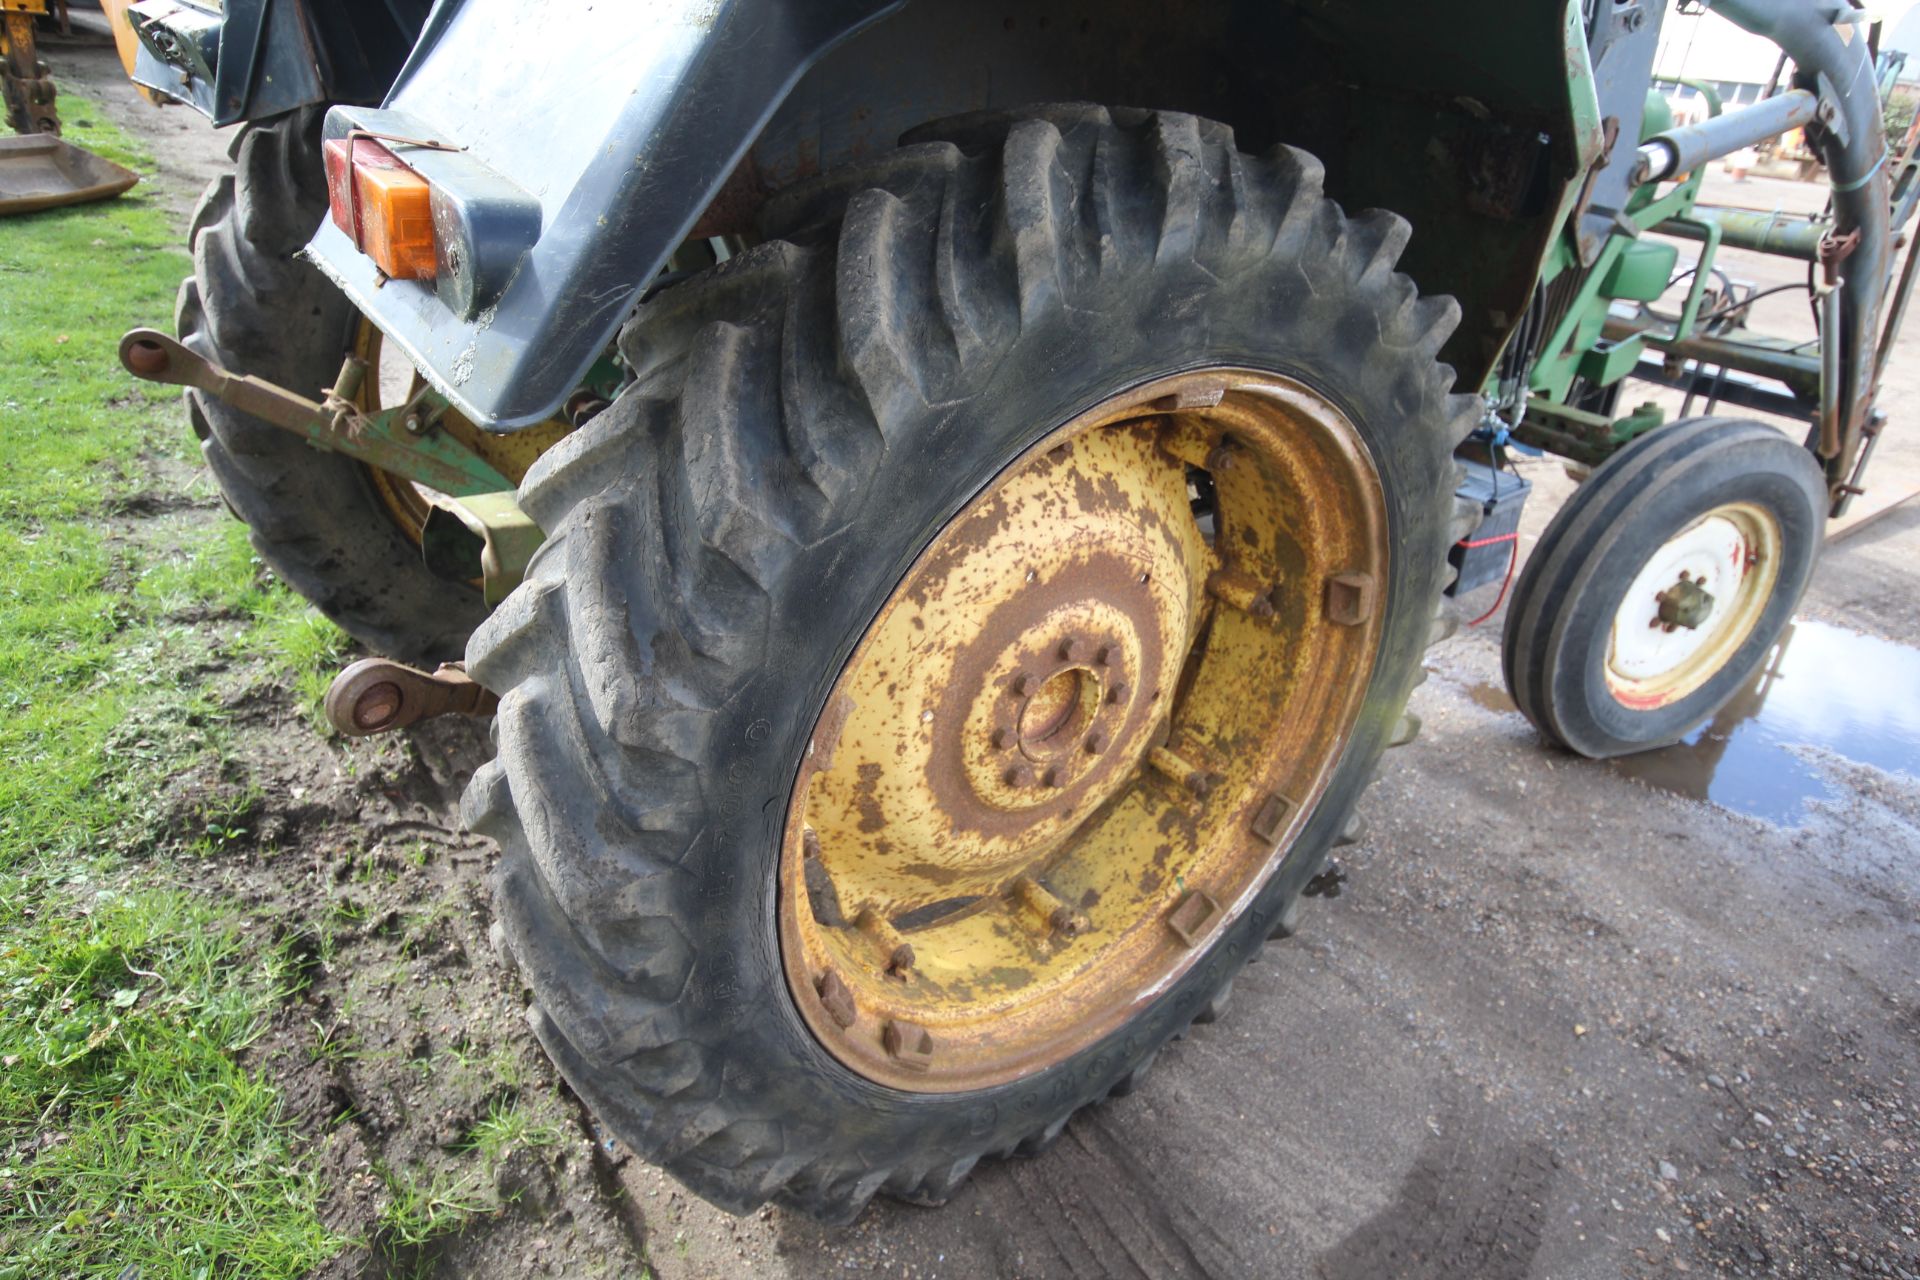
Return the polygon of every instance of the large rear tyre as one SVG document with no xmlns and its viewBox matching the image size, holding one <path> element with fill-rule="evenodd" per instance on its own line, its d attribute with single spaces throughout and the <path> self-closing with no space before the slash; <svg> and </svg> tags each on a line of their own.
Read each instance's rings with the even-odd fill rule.
<svg viewBox="0 0 1920 1280">
<path fill-rule="evenodd" d="M 316 450 L 297 435 L 247 415 L 199 391 L 185 392 L 191 422 L 210 468 L 234 513 L 248 526 L 253 545 L 272 571 L 368 648 L 409 662 L 455 659 L 487 610 L 477 585 L 437 577 L 426 568 L 418 543 L 381 489 L 402 484 L 342 455 Z M 315 267 L 295 257 L 327 213 L 327 197 L 319 146 L 323 109 L 316 106 L 244 128 L 234 145 L 235 172 L 212 183 L 195 211 L 189 234 L 195 273 L 182 283 L 175 330 L 188 347 L 232 370 L 258 376 L 313 397 L 332 384 L 347 353 L 366 347 L 367 333 L 355 308 Z"/>
<path fill-rule="evenodd" d="M 1237 968 L 1292 921 L 1294 901 L 1342 833 L 1383 749 L 1411 735 L 1403 709 L 1430 636 L 1456 515 L 1450 454 L 1473 416 L 1435 356 L 1458 311 L 1392 272 L 1408 228 L 1383 212 L 1348 218 L 1321 195 L 1318 163 L 1296 151 L 1241 155 L 1226 128 L 1186 116 L 1065 107 L 937 125 L 892 157 L 779 198 L 767 242 L 648 303 L 621 338 L 636 380 L 612 407 L 534 464 L 520 498 L 551 539 L 468 649 L 472 674 L 501 694 L 497 758 L 474 777 L 467 820 L 504 846 L 495 901 L 503 944 L 533 992 L 532 1026 L 571 1084 L 622 1139 L 712 1201 L 741 1212 L 772 1198 L 826 1220 L 849 1220 L 876 1191 L 937 1202 L 984 1156 L 1038 1150 L 1085 1104 L 1129 1088 L 1165 1041 L 1216 1011 Z"/>
<path fill-rule="evenodd" d="M 1821 544 L 1827 498 L 1823 471 L 1808 451 L 1779 432 L 1755 421 L 1703 418 L 1679 422 L 1636 440 L 1597 469 L 1553 518 L 1518 579 L 1503 635 L 1503 662 L 1508 689 L 1522 711 L 1545 736 L 1582 755 L 1601 759 L 1672 744 L 1706 721 L 1753 676 L 1789 621 L 1811 576 Z"/>
</svg>

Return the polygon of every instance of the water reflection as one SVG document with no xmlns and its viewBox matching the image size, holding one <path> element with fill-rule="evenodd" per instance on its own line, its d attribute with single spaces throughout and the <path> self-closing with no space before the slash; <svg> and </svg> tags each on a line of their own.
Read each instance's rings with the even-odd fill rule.
<svg viewBox="0 0 1920 1280">
<path fill-rule="evenodd" d="M 1807 802 L 1831 795 L 1834 787 L 1796 748 L 1817 747 L 1862 764 L 1920 779 L 1920 651 L 1817 621 L 1801 620 L 1787 629 L 1762 672 L 1707 724 L 1674 747 L 1609 761 L 1610 768 L 1653 786 L 1785 826 L 1796 826 L 1805 820 Z M 1468 692 L 1478 704 L 1500 711 L 1513 708 L 1504 691 L 1481 685 Z"/>
</svg>

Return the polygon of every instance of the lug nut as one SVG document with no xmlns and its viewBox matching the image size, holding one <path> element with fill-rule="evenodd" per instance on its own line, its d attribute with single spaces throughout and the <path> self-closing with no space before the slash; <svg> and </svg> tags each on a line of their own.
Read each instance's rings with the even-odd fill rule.
<svg viewBox="0 0 1920 1280">
<path fill-rule="evenodd" d="M 1096 664 L 1102 667 L 1112 666 L 1118 657 L 1118 650 L 1112 645 L 1101 645 L 1096 651 L 1094 657 Z"/>
<path fill-rule="evenodd" d="M 1040 683 L 1037 677 L 1029 673 L 1020 673 L 1013 678 L 1010 687 L 1015 695 L 1022 698 L 1030 697 L 1038 690 Z"/>
<path fill-rule="evenodd" d="M 857 1020 L 858 1012 L 852 993 L 835 972 L 828 970 L 814 984 L 822 1006 L 835 1023 L 844 1029 L 850 1026 Z"/>
<path fill-rule="evenodd" d="M 1014 735 L 1011 729 L 1004 727 L 993 729 L 990 740 L 993 747 L 999 750 L 1005 750 L 1012 746 L 1014 741 Z"/>
<path fill-rule="evenodd" d="M 1067 662 L 1076 663 L 1085 661 L 1088 651 L 1088 646 L 1084 641 L 1076 637 L 1070 637 L 1062 642 L 1058 647 L 1057 652 L 1060 659 Z"/>
<path fill-rule="evenodd" d="M 1063 778 L 1060 770 L 1056 767 L 1050 767 L 1042 774 L 1042 783 L 1049 788 L 1057 788 L 1062 785 Z"/>
<path fill-rule="evenodd" d="M 883 1048 L 904 1068 L 915 1071 L 928 1070 L 933 1052 L 933 1043 L 929 1032 L 917 1025 L 894 1019 L 886 1024 L 882 1036 Z"/>
<path fill-rule="evenodd" d="M 1098 755 L 1105 749 L 1107 742 L 1105 734 L 1096 728 L 1089 732 L 1084 739 L 1083 745 L 1086 752 L 1091 755 Z"/>
<path fill-rule="evenodd" d="M 1005 782 L 1009 787 L 1024 788 L 1031 786 L 1034 780 L 1034 776 L 1031 768 L 1024 764 L 1015 764 L 1007 768 L 1002 775 Z"/>
<path fill-rule="evenodd" d="M 1115 681 L 1108 689 L 1105 701 L 1110 704 L 1116 704 L 1122 701 L 1128 694 L 1129 687 L 1125 681 Z"/>
</svg>

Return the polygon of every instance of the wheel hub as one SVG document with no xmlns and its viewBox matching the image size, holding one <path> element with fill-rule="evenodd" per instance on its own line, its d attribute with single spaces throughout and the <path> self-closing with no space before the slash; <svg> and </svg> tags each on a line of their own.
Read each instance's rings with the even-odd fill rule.
<svg viewBox="0 0 1920 1280">
<path fill-rule="evenodd" d="M 1715 598 L 1683 570 L 1675 584 L 1656 596 L 1658 608 L 1654 623 L 1670 632 L 1677 628 L 1696 629 L 1709 619 Z"/>
<path fill-rule="evenodd" d="M 857 1072 L 897 1087 L 948 1092 L 1013 1079 L 1057 1061 L 1108 1031 L 1197 958 L 1201 943 L 1251 902 L 1325 783 L 1363 696 L 1380 625 L 1368 589 L 1386 570 L 1385 519 L 1377 477 L 1352 425 L 1327 402 L 1283 378 L 1218 370 L 1161 381 L 1103 404 L 1046 436 L 942 531 L 895 591 L 843 670 L 816 728 L 789 807 L 780 904 L 781 946 L 791 991 L 822 1044 Z"/>
</svg>

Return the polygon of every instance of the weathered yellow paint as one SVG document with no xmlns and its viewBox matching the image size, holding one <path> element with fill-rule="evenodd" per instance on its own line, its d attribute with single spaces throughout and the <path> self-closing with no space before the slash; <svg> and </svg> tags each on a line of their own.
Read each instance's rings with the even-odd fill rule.
<svg viewBox="0 0 1920 1280">
<path fill-rule="evenodd" d="M 517 485 L 537 458 L 574 429 L 569 422 L 557 419 L 507 433 L 482 431 L 456 410 L 448 406 L 439 419 L 437 428 L 470 449 L 493 469 Z M 418 545 L 431 503 L 414 483 L 369 466 L 367 472 L 377 495 L 405 536 Z M 370 411 L 389 406 L 382 403 L 378 375 L 382 335 L 371 321 L 361 320 L 352 350 L 376 373 L 365 380 L 358 399 L 361 409 Z M 410 395 L 419 389 L 421 381 L 416 373 L 405 394 Z"/>
<path fill-rule="evenodd" d="M 1250 903 L 1312 808 L 1358 712 L 1380 634 L 1376 615 L 1344 627 L 1326 618 L 1327 582 L 1340 573 L 1383 577 L 1388 551 L 1378 478 L 1350 422 L 1307 388 L 1273 376 L 1217 369 L 1153 382 L 1092 409 L 1033 446 L 933 540 L 864 636 L 830 696 L 789 808 L 780 897 L 781 945 L 791 988 L 811 1027 L 831 1052 L 868 1077 L 906 1089 L 952 1092 L 1015 1078 L 1046 1066 L 1116 1028 L 1203 953 L 1207 941 Z M 1206 469 L 1218 493 L 1216 531 L 1210 540 L 1192 515 L 1188 467 Z M 886 1047 L 892 1021 L 923 1029 L 933 1049 L 906 1062 Z M 888 964 L 874 943 L 879 921 L 911 952 L 911 965 Z M 824 985 L 842 1016 L 830 1016 L 819 996 Z M 1181 903 L 1214 903 L 1202 920 Z"/>
</svg>

